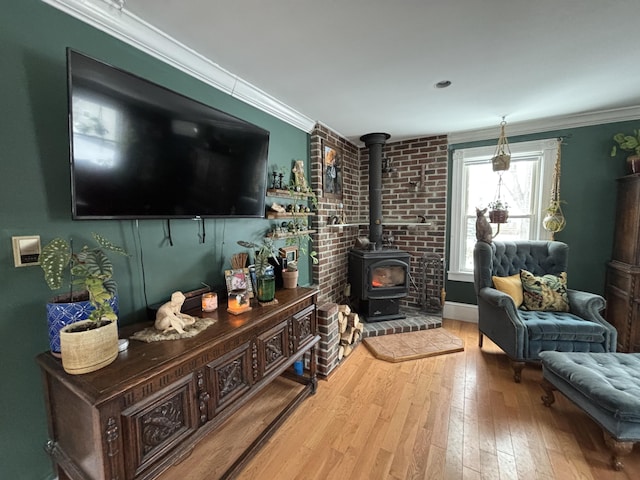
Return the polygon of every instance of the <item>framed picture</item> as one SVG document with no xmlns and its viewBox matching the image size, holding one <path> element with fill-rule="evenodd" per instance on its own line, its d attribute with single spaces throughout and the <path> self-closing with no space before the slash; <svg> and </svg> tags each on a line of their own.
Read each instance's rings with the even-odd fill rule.
<svg viewBox="0 0 640 480">
<path fill-rule="evenodd" d="M 225 270 L 225 278 L 227 290 L 229 295 L 233 295 L 230 292 L 240 290 L 246 290 L 249 298 L 254 298 L 253 289 L 249 269 L 247 268 L 240 268 L 238 269 L 231 269 Z"/>
<path fill-rule="evenodd" d="M 287 262 L 297 262 L 298 260 L 298 247 L 296 246 L 284 246 L 286 247 L 281 247 L 279 250 L 280 256 L 287 259 Z"/>
<path fill-rule="evenodd" d="M 323 184 L 323 192 L 325 197 L 342 199 L 343 190 L 342 151 L 335 146 L 323 140 L 322 145 Z"/>
</svg>

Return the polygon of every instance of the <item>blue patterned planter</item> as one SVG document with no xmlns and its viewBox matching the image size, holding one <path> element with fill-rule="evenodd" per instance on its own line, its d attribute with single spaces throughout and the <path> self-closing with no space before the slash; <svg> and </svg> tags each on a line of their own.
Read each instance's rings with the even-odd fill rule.
<svg viewBox="0 0 640 480">
<path fill-rule="evenodd" d="M 89 301 L 79 301 L 70 303 L 47 303 L 46 307 L 47 309 L 48 328 L 50 347 L 51 352 L 56 355 L 60 355 L 60 340 L 59 333 L 60 329 L 67 325 L 83 320 L 87 319 L 94 308 Z M 118 301 L 117 295 L 112 298 L 110 303 L 117 316 L 119 314 Z"/>
</svg>

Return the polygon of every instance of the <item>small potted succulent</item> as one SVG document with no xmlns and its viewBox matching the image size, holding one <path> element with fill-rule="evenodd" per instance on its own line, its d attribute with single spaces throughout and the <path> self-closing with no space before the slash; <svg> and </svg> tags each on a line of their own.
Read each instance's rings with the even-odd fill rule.
<svg viewBox="0 0 640 480">
<path fill-rule="evenodd" d="M 619 149 L 629 153 L 626 160 L 628 173 L 633 174 L 640 173 L 640 129 L 633 129 L 633 135 L 627 135 L 620 133 L 614 135 L 613 139 L 615 143 L 612 148 L 611 153 L 611 157 L 615 157 L 618 153 Z"/>
<path fill-rule="evenodd" d="M 113 266 L 105 251 L 129 256 L 123 248 L 115 245 L 99 234 L 92 233 L 98 247 L 91 248 L 85 245 L 80 251 L 74 251 L 73 242 L 60 238 L 55 238 L 44 247 L 40 256 L 40 262 L 47 285 L 53 290 L 60 290 L 69 278 L 69 292 L 56 296 L 47 305 L 51 352 L 62 357 L 63 366 L 68 373 L 85 373 L 96 370 L 112 362 L 117 357 L 118 349 L 117 316 L 118 311 L 117 294 L 117 286 L 113 278 Z M 99 354 L 100 358 L 93 358 L 93 354 Z M 79 291 L 74 291 L 74 287 L 79 287 Z M 94 340 L 97 336 L 102 340 Z"/>
</svg>

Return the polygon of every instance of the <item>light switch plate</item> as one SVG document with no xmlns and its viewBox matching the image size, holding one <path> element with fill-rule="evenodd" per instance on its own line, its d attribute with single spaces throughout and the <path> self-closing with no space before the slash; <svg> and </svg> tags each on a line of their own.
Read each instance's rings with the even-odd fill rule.
<svg viewBox="0 0 640 480">
<path fill-rule="evenodd" d="M 40 235 L 34 235 L 32 236 L 13 236 L 12 239 L 14 259 L 15 267 L 19 267 L 40 265 L 39 258 L 41 251 Z"/>
</svg>

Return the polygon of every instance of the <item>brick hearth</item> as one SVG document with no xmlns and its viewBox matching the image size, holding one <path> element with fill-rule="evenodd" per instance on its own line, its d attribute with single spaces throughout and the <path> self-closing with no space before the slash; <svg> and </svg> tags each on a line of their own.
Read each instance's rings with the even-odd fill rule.
<svg viewBox="0 0 640 480">
<path fill-rule="evenodd" d="M 338 305 L 334 303 L 328 303 L 318 307 L 317 315 L 318 331 L 321 338 L 318 347 L 318 375 L 326 376 L 339 365 L 338 354 L 339 343 L 338 310 Z M 364 323 L 363 338 L 437 328 L 442 327 L 442 320 L 441 316 L 427 313 L 418 309 L 410 307 L 404 307 L 400 310 L 408 318 L 399 320 Z"/>
<path fill-rule="evenodd" d="M 428 314 L 419 310 L 407 307 L 401 308 L 401 314 L 407 315 L 405 319 L 367 323 L 364 324 L 363 338 L 398 333 L 403 333 L 434 328 L 438 328 L 442 326 L 442 317 L 436 315 Z"/>
</svg>

